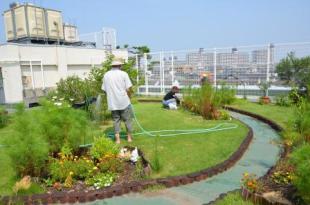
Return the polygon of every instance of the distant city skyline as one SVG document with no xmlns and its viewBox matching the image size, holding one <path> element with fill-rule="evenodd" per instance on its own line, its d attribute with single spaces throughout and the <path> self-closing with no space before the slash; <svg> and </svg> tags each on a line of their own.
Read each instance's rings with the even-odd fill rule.
<svg viewBox="0 0 310 205">
<path fill-rule="evenodd" d="M 310 1 L 306 0 L 298 0 L 294 1 L 286 0 L 264 0 L 256 1 L 236 0 L 232 1 L 226 0 L 209 1 L 199 0 L 192 1 L 188 0 L 183 0 L 179 1 L 175 0 L 165 1 L 161 0 L 153 1 L 150 0 L 146 1 L 137 0 L 127 1 L 117 0 L 113 1 L 103 0 L 81 1 L 83 0 L 68 0 L 64 1 L 56 0 L 29 0 L 28 2 L 48 8 L 61 10 L 65 22 L 77 24 L 80 34 L 98 31 L 103 27 L 111 27 L 117 29 L 117 45 L 123 46 L 124 44 L 128 44 L 132 46 L 139 45 L 147 45 L 153 51 L 183 49 L 220 47 L 250 45 L 274 43 L 297 42 L 310 41 Z M 13 0 L 1 0 L 0 10 L 2 12 L 8 9 Z M 1 15 L 0 28 L 0 42 L 5 43 L 5 37 L 3 21 L 3 17 Z"/>
</svg>

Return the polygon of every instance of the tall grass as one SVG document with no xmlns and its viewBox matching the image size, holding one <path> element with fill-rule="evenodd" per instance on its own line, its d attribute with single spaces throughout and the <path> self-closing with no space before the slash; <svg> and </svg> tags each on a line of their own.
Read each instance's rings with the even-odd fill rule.
<svg viewBox="0 0 310 205">
<path fill-rule="evenodd" d="M 182 105 L 184 108 L 201 115 L 206 119 L 218 119 L 221 117 L 221 113 L 218 111 L 221 106 L 227 104 L 231 104 L 235 99 L 235 91 L 228 86 L 223 84 L 217 89 L 213 88 L 209 83 L 205 83 L 201 88 L 192 88 L 190 87 L 185 89 L 183 93 L 183 101 Z"/>
</svg>

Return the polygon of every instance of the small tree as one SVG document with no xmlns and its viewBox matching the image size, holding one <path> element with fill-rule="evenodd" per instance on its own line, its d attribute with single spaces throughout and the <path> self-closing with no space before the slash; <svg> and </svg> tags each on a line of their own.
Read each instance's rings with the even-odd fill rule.
<svg viewBox="0 0 310 205">
<path fill-rule="evenodd" d="M 301 58 L 297 58 L 293 52 L 291 52 L 283 59 L 282 59 L 276 67 L 276 71 L 281 80 L 285 81 L 286 84 L 292 84 L 297 86 L 300 88 L 304 89 L 308 89 L 307 86 L 310 82 L 310 56 L 303 57 Z"/>
<path fill-rule="evenodd" d="M 263 90 L 263 96 L 261 97 L 267 97 L 268 95 L 268 89 L 269 89 L 271 85 L 270 82 L 266 82 L 268 81 L 264 82 L 263 82 L 259 84 L 259 88 L 260 88 L 262 92 Z"/>
</svg>

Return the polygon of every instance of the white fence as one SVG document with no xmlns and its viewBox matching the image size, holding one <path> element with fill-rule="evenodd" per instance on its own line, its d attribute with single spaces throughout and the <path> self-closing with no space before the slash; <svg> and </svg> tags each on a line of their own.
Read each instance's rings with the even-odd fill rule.
<svg viewBox="0 0 310 205">
<path fill-rule="evenodd" d="M 101 31 L 91 33 L 81 34 L 79 36 L 80 41 L 81 41 L 87 46 L 93 47 L 101 49 L 106 49 L 110 50 L 112 49 L 116 49 L 116 30 L 117 29 L 104 27 Z"/>
<path fill-rule="evenodd" d="M 168 91 L 172 85 L 177 84 L 181 87 L 192 86 L 199 88 L 202 76 L 205 76 L 215 87 L 224 82 L 237 88 L 237 93 L 241 95 L 261 95 L 258 84 L 262 82 L 270 82 L 272 85 L 269 90 L 269 95 L 273 96 L 287 91 L 291 88 L 283 87 L 276 74 L 276 67 L 280 60 L 286 57 L 289 52 L 294 52 L 296 57 L 310 56 L 310 42 L 304 42 L 302 43 L 274 44 L 251 46 L 247 46 L 205 49 L 203 48 L 190 50 L 168 51 L 156 52 L 131 56 L 136 59 L 136 67 L 139 72 L 138 80 L 143 84 L 139 87 L 138 92 L 143 95 L 161 95 Z"/>
</svg>

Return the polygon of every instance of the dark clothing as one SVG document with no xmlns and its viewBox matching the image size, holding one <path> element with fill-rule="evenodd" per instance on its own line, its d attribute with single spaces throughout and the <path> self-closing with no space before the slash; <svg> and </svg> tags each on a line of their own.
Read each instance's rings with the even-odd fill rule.
<svg viewBox="0 0 310 205">
<path fill-rule="evenodd" d="M 170 91 L 164 96 L 163 100 L 166 101 L 171 99 L 175 99 L 178 105 L 180 104 L 180 101 L 176 95 L 176 93 L 172 91 Z"/>
</svg>

